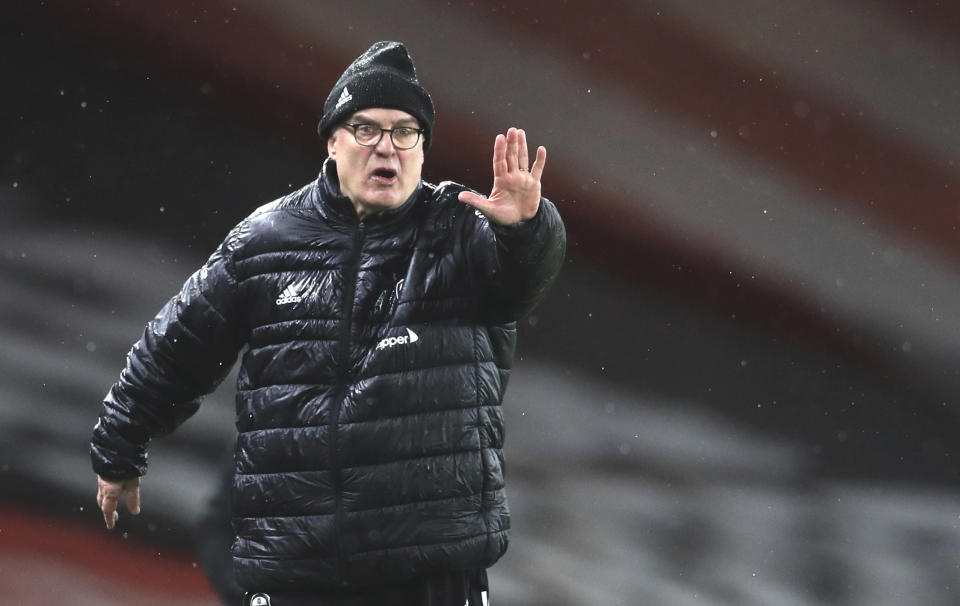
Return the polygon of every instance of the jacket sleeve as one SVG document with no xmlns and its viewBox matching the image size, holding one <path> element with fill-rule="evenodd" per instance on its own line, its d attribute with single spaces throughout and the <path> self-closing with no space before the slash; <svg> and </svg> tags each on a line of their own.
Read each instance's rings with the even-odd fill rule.
<svg viewBox="0 0 960 606">
<path fill-rule="evenodd" d="M 112 386 L 104 399 L 102 411 L 93 431 L 90 454 L 94 471 L 106 479 L 116 480 L 144 475 L 147 463 L 147 446 L 151 438 L 170 433 L 197 410 L 203 396 L 214 390 L 230 370 L 246 338 L 238 310 L 238 288 L 231 261 L 231 239 L 239 230 L 235 230 L 205 264 L 187 280 L 179 294 L 172 298 L 146 327 L 141 338 L 128 353 L 119 381 Z"/>
<path fill-rule="evenodd" d="M 542 197 L 537 214 L 529 220 L 517 226 L 503 226 L 481 218 L 477 224 L 477 232 L 473 241 L 473 254 L 479 263 L 488 286 L 490 302 L 502 315 L 501 319 L 510 321 L 518 319 L 531 311 L 543 297 L 560 270 L 564 259 L 566 247 L 566 235 L 564 225 L 554 204 Z"/>
</svg>

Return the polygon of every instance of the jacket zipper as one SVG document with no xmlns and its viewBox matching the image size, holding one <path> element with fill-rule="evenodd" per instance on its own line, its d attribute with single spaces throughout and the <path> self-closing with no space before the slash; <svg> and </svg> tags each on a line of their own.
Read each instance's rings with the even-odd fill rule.
<svg viewBox="0 0 960 606">
<path fill-rule="evenodd" d="M 354 300 L 361 256 L 361 250 L 365 227 L 364 221 L 360 221 L 354 231 L 352 255 L 344 277 L 345 286 L 342 304 L 343 313 L 340 334 L 340 360 L 338 375 L 339 396 L 335 399 L 329 422 L 329 434 L 330 466 L 334 490 L 335 503 L 334 524 L 334 539 L 337 558 L 337 577 L 340 584 L 344 583 L 340 530 L 343 516 L 342 479 L 338 448 L 339 432 L 339 417 L 343 400 L 347 397 L 349 373 L 350 349 L 352 330 Z"/>
</svg>

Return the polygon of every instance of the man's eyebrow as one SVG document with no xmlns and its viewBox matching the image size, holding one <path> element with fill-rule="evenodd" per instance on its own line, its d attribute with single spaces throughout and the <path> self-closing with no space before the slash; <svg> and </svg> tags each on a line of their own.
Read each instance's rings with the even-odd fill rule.
<svg viewBox="0 0 960 606">
<path fill-rule="evenodd" d="M 361 122 L 375 125 L 380 127 L 384 127 L 379 121 L 375 120 L 367 115 L 361 113 L 357 113 L 352 117 L 351 121 L 354 122 L 358 121 Z M 393 124 L 394 127 L 401 126 L 418 128 L 418 123 L 415 118 L 409 117 L 411 118 L 402 118 Z"/>
</svg>

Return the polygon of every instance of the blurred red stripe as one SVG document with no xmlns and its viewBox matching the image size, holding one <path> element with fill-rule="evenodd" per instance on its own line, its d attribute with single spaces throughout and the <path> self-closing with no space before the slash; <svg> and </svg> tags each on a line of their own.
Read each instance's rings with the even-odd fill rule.
<svg viewBox="0 0 960 606">
<path fill-rule="evenodd" d="M 508 6 L 493 0 L 479 0 L 464 8 L 499 27 L 514 31 L 525 46 L 543 49 L 580 70 L 584 81 L 606 80 L 608 85 L 645 99 L 664 113 L 682 114 L 685 120 L 699 122 L 705 131 L 716 130 L 722 145 L 730 145 L 779 170 L 807 180 L 809 190 L 819 189 L 835 195 L 823 197 L 833 204 L 855 203 L 859 211 L 873 216 L 900 235 L 934 245 L 955 258 L 960 258 L 958 227 L 960 215 L 960 173 L 932 151 L 912 145 L 884 126 L 861 118 L 854 103 L 828 99 L 793 82 L 789 73 L 778 72 L 776 63 L 764 64 L 763 57 L 750 57 L 710 41 L 710 30 L 702 31 L 693 24 L 672 21 L 653 4 L 610 0 L 599 13 L 595 2 L 574 0 L 560 4 L 546 0 L 536 0 Z M 938 7 L 924 12 L 960 19 L 960 9 Z"/>
<path fill-rule="evenodd" d="M 149 546 L 134 539 L 123 539 L 122 529 L 107 530 L 94 524 L 84 524 L 7 507 L 0 507 L 0 552 L 37 555 L 49 560 L 58 560 L 89 571 L 98 577 L 110 578 L 141 590 L 170 593 L 171 597 L 214 597 L 214 593 L 197 563 L 186 554 Z M 90 516 L 101 522 L 98 512 L 91 511 Z"/>
</svg>

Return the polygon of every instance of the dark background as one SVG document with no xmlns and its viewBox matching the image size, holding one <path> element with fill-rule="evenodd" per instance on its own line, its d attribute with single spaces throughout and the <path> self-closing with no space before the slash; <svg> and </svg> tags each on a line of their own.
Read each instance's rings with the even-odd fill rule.
<svg viewBox="0 0 960 606">
<path fill-rule="evenodd" d="M 953 604 L 960 546 L 957 450 L 960 374 L 960 293 L 956 151 L 960 142 L 959 9 L 928 2 L 732 2 L 587 2 L 354 4 L 248 0 L 241 2 L 18 2 L 0 8 L 3 135 L 0 139 L 0 479 L 0 592 L 21 604 L 98 603 L 215 603 L 193 556 L 197 519 L 216 484 L 217 462 L 232 439 L 232 378 L 175 435 L 155 442 L 144 486 L 144 514 L 107 534 L 97 511 L 85 445 L 102 399 L 145 323 L 243 215 L 315 177 L 325 152 L 314 130 L 326 94 L 345 66 L 378 38 L 404 40 L 438 106 L 435 140 L 424 167 L 426 180 L 452 179 L 489 191 L 492 137 L 516 124 L 550 150 L 543 190 L 559 206 L 569 229 L 568 263 L 546 302 L 523 322 L 518 366 L 508 393 L 508 476 L 515 531 L 509 555 L 492 570 L 493 599 L 505 604 Z"/>
</svg>

